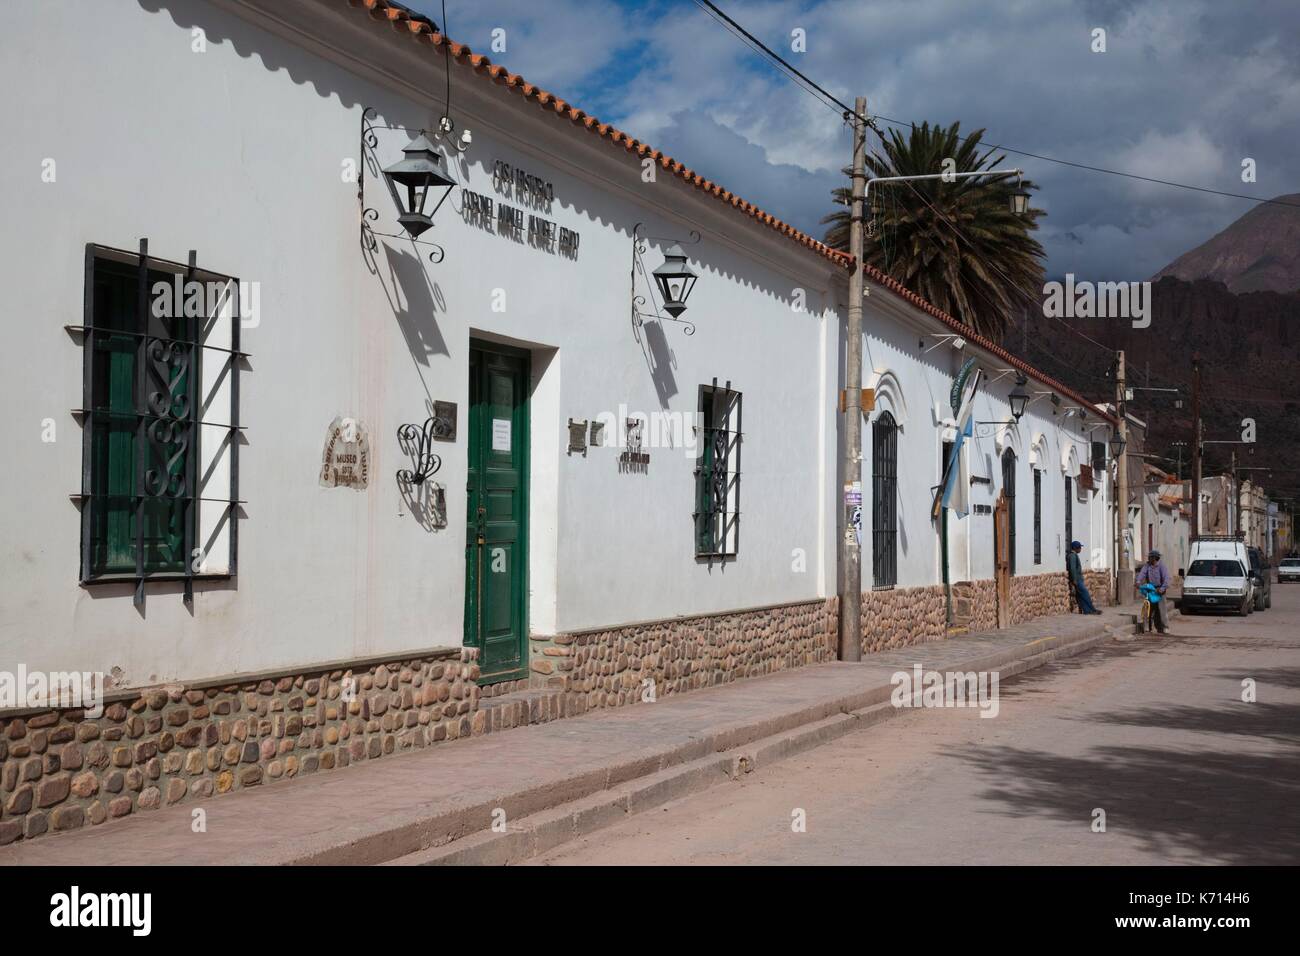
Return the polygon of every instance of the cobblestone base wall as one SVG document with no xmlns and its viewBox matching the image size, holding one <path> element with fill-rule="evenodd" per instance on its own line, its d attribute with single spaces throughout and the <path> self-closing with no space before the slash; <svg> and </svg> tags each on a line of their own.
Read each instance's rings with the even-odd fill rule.
<svg viewBox="0 0 1300 956">
<path fill-rule="evenodd" d="M 101 824 L 107 820 L 326 770 L 492 729 L 478 706 L 476 651 L 462 650 L 457 661 L 455 652 L 349 670 L 290 675 L 248 683 L 192 688 L 174 686 L 142 690 L 138 698 L 106 704 L 100 717 L 87 717 L 83 710 L 51 710 L 0 721 L 0 845 L 56 831 Z"/>
<path fill-rule="evenodd" d="M 1026 575 L 1018 575 L 1011 578 L 1010 597 L 1010 619 L 1012 624 L 1020 624 L 1041 616 L 1067 613 L 1069 609 L 1068 602 L 1069 591 L 1067 578 L 1064 571 L 1053 573 Z"/>
<path fill-rule="evenodd" d="M 1107 606 L 1113 604 L 1112 595 L 1113 579 L 1110 571 L 1084 570 L 1085 583 L 1093 600 L 1095 606 Z"/>
<path fill-rule="evenodd" d="M 897 648 L 921 642 L 946 639 L 946 614 L 944 589 L 941 585 L 864 592 L 862 596 L 862 652 L 868 653 Z"/>
<path fill-rule="evenodd" d="M 954 582 L 952 586 L 954 606 L 954 612 L 959 624 L 971 631 L 991 630 L 997 627 L 996 600 L 996 587 L 993 579 Z"/>
<path fill-rule="evenodd" d="M 657 698 L 835 659 L 837 636 L 836 601 L 819 601 L 556 636 L 544 648 L 534 648 L 533 671 L 546 678 L 557 676 L 564 695 L 563 715 L 639 703 L 652 684 Z"/>
</svg>

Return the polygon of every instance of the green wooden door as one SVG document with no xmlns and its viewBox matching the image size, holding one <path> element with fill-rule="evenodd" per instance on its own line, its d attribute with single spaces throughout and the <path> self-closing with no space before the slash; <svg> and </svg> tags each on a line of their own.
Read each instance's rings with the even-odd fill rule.
<svg viewBox="0 0 1300 956">
<path fill-rule="evenodd" d="M 529 369 L 527 352 L 475 342 L 471 347 L 468 428 L 468 487 L 465 622 L 465 645 L 479 648 L 483 682 L 520 678 L 527 675 L 527 475 L 528 449 L 527 404 Z"/>
</svg>

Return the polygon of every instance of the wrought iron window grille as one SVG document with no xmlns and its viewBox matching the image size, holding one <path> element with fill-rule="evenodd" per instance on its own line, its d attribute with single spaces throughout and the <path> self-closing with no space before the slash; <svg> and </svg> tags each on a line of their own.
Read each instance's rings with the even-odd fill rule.
<svg viewBox="0 0 1300 956">
<path fill-rule="evenodd" d="M 84 324 L 65 326 L 69 333 L 80 336 L 83 349 L 83 407 L 71 410 L 83 428 L 81 491 L 69 497 L 81 506 L 81 584 L 133 582 L 135 606 L 143 606 L 147 581 L 184 581 L 184 602 L 192 608 L 194 579 L 233 579 L 237 571 L 239 499 L 239 447 L 244 426 L 239 423 L 240 371 L 249 354 L 240 349 L 241 311 L 238 279 L 197 267 L 197 253 L 191 249 L 186 264 L 149 256 L 147 239 L 141 238 L 137 253 L 92 243 L 85 247 Z M 215 283 L 220 289 L 217 303 L 205 302 L 201 315 L 186 316 L 177 302 L 171 316 L 152 315 L 150 273 L 185 277 L 185 282 Z M 113 327 L 107 316 L 96 322 L 97 267 L 125 279 L 125 272 L 134 268 L 135 298 L 134 328 Z M 207 549 L 197 541 L 201 503 L 223 506 L 216 528 L 227 527 L 228 557 L 225 572 L 204 572 Z M 204 438 L 215 438 L 228 447 L 229 497 L 202 494 L 199 473 Z M 110 353 L 130 357 L 129 410 L 98 399 L 109 391 L 109 370 L 100 367 L 99 356 Z M 203 419 L 203 377 L 206 370 L 218 380 L 228 376 L 229 408 L 224 422 Z M 108 559 L 110 510 L 125 503 L 115 514 L 120 528 L 128 528 L 134 568 Z M 129 492 L 109 488 L 109 461 L 128 475 Z M 205 340 L 221 321 L 229 321 L 229 347 L 211 344 Z M 112 434 L 130 441 L 129 460 L 107 450 Z M 157 529 L 168 524 L 180 524 L 179 550 Z"/>
<path fill-rule="evenodd" d="M 632 292 L 631 321 L 636 341 L 641 342 L 641 329 L 645 321 L 674 322 L 682 325 L 684 334 L 689 336 L 695 333 L 696 327 L 692 322 L 671 314 L 666 314 L 657 301 L 654 289 L 655 283 L 648 278 L 642 257 L 647 253 L 650 240 L 667 243 L 695 245 L 701 242 L 701 234 L 695 230 L 689 231 L 690 239 L 685 241 L 668 237 L 642 235 L 643 223 L 636 223 L 632 235 L 632 254 L 631 287 Z M 647 297 L 638 294 L 638 273 L 649 292 L 649 306 L 652 312 L 642 312 L 641 308 L 647 305 Z"/>
<path fill-rule="evenodd" d="M 1003 482 L 1003 491 L 1006 497 L 1008 512 L 1007 532 L 1009 573 L 1014 577 L 1016 573 L 1016 511 L 1015 507 L 1016 487 L 1016 457 L 1013 450 L 1009 448 L 1003 453 L 1002 460 Z"/>
<path fill-rule="evenodd" d="M 731 388 L 730 380 L 720 388 L 715 377 L 710 386 L 700 386 L 699 403 L 702 419 L 702 439 L 696 472 L 696 509 L 694 513 L 696 557 L 708 560 L 710 567 L 715 559 L 724 562 L 738 553 L 739 537 L 742 428 L 742 394 Z"/>
<path fill-rule="evenodd" d="M 409 133 L 404 127 L 377 124 L 372 121 L 379 115 L 373 107 L 364 107 L 361 119 L 359 162 L 357 173 L 358 189 L 358 202 L 360 210 L 360 243 L 364 253 L 372 255 L 378 251 L 378 237 L 402 239 L 417 245 L 431 247 L 428 256 L 431 263 L 440 264 L 445 257 L 445 250 L 439 244 L 416 238 L 406 233 L 389 233 L 376 231 L 371 224 L 379 219 L 378 210 L 365 204 L 365 181 L 368 168 L 372 169 L 374 174 L 379 174 L 382 167 L 376 154 L 379 140 L 377 130 L 398 130 Z M 404 207 L 393 185 L 381 175 L 395 207 L 400 210 Z M 448 189 L 439 200 L 429 218 L 434 217 L 450 194 Z"/>
<path fill-rule="evenodd" d="M 885 411 L 872 423 L 872 464 L 873 494 L 872 555 L 873 587 L 878 588 L 894 587 L 897 582 L 898 493 L 897 488 L 897 426 L 891 414 Z"/>
<path fill-rule="evenodd" d="M 1042 471 L 1036 467 L 1033 471 L 1034 491 L 1034 565 L 1042 564 Z"/>
</svg>

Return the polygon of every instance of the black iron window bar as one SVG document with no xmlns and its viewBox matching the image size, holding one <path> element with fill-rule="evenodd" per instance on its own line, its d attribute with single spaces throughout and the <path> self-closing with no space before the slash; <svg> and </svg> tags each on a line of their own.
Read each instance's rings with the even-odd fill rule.
<svg viewBox="0 0 1300 956">
<path fill-rule="evenodd" d="M 415 244 L 431 247 L 428 256 L 431 263 L 440 264 L 445 256 L 444 248 L 436 243 L 416 238 L 408 233 L 390 233 L 377 231 L 370 225 L 379 219 L 378 209 L 367 207 L 365 197 L 365 180 L 367 167 L 371 165 L 377 174 L 381 169 L 376 152 L 378 145 L 377 130 L 397 130 L 410 133 L 405 127 L 383 125 L 372 122 L 378 115 L 374 107 L 364 107 L 361 119 L 359 168 L 357 172 L 358 186 L 358 201 L 360 209 L 360 243 L 364 253 L 373 254 L 378 250 L 378 237 L 405 239 Z M 399 209 L 405 208 L 393 183 L 382 175 L 395 207 Z M 429 217 L 434 217 L 450 194 L 450 189 L 446 189 Z M 422 135 L 428 131 L 418 130 Z"/>
<path fill-rule="evenodd" d="M 64 326 L 70 332 L 83 336 L 83 407 L 73 410 L 83 427 L 83 460 L 81 492 L 69 496 L 82 506 L 81 583 L 134 582 L 134 605 L 143 605 L 147 580 L 184 580 L 184 601 L 192 606 L 194 579 L 227 579 L 237 574 L 238 512 L 239 462 L 239 376 L 241 362 L 251 356 L 240 348 L 241 313 L 238 282 L 234 278 L 198 269 L 196 251 L 190 250 L 187 265 L 148 255 L 148 238 L 140 239 L 138 253 L 91 243 L 85 249 L 84 324 Z M 94 424 L 99 420 L 135 421 L 134 489 L 130 497 L 134 511 L 134 574 L 96 572 L 94 565 L 94 519 L 97 502 L 124 496 L 94 491 Z M 230 349 L 203 343 L 201 322 L 182 322 L 185 333 L 179 339 L 149 332 L 149 275 L 151 268 L 162 273 L 183 273 L 187 283 L 201 276 L 224 283 L 230 307 Z M 94 407 L 94 357 L 98 335 L 135 339 L 133 413 Z M 138 331 L 95 327 L 95 263 L 105 260 L 136 265 Z M 146 509 L 151 501 L 181 501 L 183 534 L 182 571 L 152 571 L 145 566 Z M 195 550 L 199 501 L 224 505 L 228 527 L 228 571 L 212 575 L 198 571 Z M 229 497 L 199 496 L 196 481 L 203 427 L 224 431 L 230 457 Z M 201 370 L 205 352 L 218 353 L 230 379 L 229 422 L 217 423 L 202 420 Z"/>
<path fill-rule="evenodd" d="M 730 381 L 720 388 L 715 377 L 711 386 L 701 386 L 701 407 L 707 403 L 710 411 L 702 423 L 703 439 L 698 465 L 695 471 L 697 486 L 697 509 L 693 514 L 696 531 L 696 556 L 709 559 L 710 567 L 714 558 L 724 562 L 737 554 L 739 535 L 742 426 L 741 415 L 741 393 L 732 389 Z M 730 427 L 734 416 L 735 428 Z"/>
<path fill-rule="evenodd" d="M 894 587 L 897 581 L 897 424 L 888 412 L 884 412 L 873 424 L 872 473 L 873 480 L 872 551 L 873 586 L 879 588 Z"/>
<path fill-rule="evenodd" d="M 689 336 L 695 333 L 696 327 L 693 323 L 680 317 L 680 312 L 665 314 L 665 310 L 656 301 L 654 291 L 655 282 L 645 279 L 646 273 L 642 257 L 646 254 L 651 240 L 680 246 L 684 241 L 676 238 L 641 235 L 643 223 L 637 222 L 634 227 L 632 238 L 633 250 L 631 276 L 632 295 L 631 320 L 636 340 L 640 342 L 640 329 L 646 319 L 656 320 L 660 322 L 675 322 L 682 325 L 684 333 Z M 648 285 L 650 292 L 649 304 L 653 312 L 648 313 L 640 311 L 647 303 L 646 297 L 637 293 L 637 277 L 638 273 L 643 277 L 642 282 Z M 701 234 L 695 230 L 691 230 L 685 244 L 693 245 L 701 243 Z M 684 294 L 689 295 L 690 289 L 688 285 Z"/>
</svg>

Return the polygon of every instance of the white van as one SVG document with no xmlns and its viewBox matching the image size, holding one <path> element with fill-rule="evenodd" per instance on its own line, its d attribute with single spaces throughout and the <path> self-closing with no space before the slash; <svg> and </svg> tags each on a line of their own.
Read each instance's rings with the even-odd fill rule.
<svg viewBox="0 0 1300 956">
<path fill-rule="evenodd" d="M 1184 576 L 1182 594 L 1179 609 L 1185 613 L 1194 610 L 1214 610 L 1234 613 L 1245 616 L 1253 611 L 1254 601 L 1253 586 L 1249 573 L 1249 556 L 1244 541 L 1234 537 L 1217 537 L 1207 536 L 1195 539 L 1191 544 L 1190 561 Z"/>
</svg>

